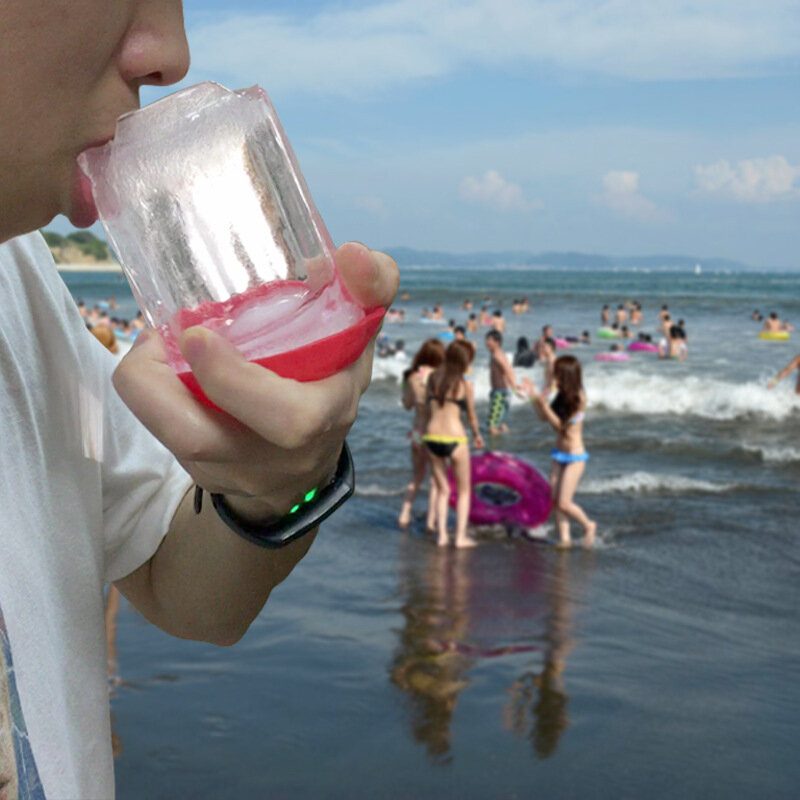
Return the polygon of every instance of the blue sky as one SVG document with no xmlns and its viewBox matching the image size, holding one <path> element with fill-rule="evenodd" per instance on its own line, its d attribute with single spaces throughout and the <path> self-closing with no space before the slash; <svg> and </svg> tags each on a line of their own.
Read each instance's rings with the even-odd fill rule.
<svg viewBox="0 0 800 800">
<path fill-rule="evenodd" d="M 401 245 L 457 251 L 490 249 L 575 250 L 620 254 L 669 253 L 731 257 L 761 266 L 800 267 L 800 5 L 794 0 L 501 0 L 278 1 L 188 0 L 185 13 L 194 63 L 185 84 L 213 78 L 234 88 L 259 83 L 272 95 L 324 218 L 336 240 L 359 239 L 375 246 Z M 145 102 L 160 94 L 148 89 Z"/>
</svg>

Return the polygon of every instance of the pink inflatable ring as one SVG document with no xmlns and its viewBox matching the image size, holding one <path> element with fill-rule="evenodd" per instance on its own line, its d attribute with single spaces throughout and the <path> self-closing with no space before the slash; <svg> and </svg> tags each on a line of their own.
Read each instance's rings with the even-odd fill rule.
<svg viewBox="0 0 800 800">
<path fill-rule="evenodd" d="M 486 452 L 472 457 L 471 462 L 472 497 L 469 521 L 474 525 L 512 524 L 527 528 L 535 528 L 548 520 L 552 506 L 550 485 L 532 464 L 511 454 L 496 452 Z M 457 499 L 455 480 L 450 474 L 450 506 L 455 507 Z"/>
<path fill-rule="evenodd" d="M 635 341 L 628 345 L 627 350 L 631 352 L 639 352 L 658 353 L 658 346 L 649 342 L 639 341 Z"/>
<path fill-rule="evenodd" d="M 600 362 L 624 362 L 630 360 L 630 357 L 627 353 L 619 351 L 615 351 L 613 352 L 604 352 L 598 353 L 594 356 L 594 360 Z"/>
</svg>

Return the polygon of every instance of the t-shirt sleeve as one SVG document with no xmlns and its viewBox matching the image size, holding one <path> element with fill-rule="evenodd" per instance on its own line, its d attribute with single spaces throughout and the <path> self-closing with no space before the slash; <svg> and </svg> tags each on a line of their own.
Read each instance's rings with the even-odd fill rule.
<svg viewBox="0 0 800 800">
<path fill-rule="evenodd" d="M 124 404 L 110 383 L 110 375 L 117 362 L 113 360 L 109 374 L 109 390 L 105 401 L 103 453 L 104 457 L 101 467 L 103 507 L 103 526 L 105 557 L 105 578 L 110 582 L 127 576 L 151 558 L 166 534 L 178 505 L 192 485 L 192 480 L 176 459 L 144 426 Z"/>
<path fill-rule="evenodd" d="M 105 579 L 111 582 L 127 576 L 151 558 L 166 534 L 178 505 L 192 484 L 192 480 L 176 459 L 144 426 L 126 406 L 113 387 L 112 376 L 118 362 L 90 333 L 84 332 L 83 343 L 95 367 L 100 380 L 87 403 L 98 404 L 98 434 L 96 458 L 100 465 L 102 496 L 102 518 L 105 558 Z M 101 407 L 102 423 L 99 417 Z"/>
</svg>

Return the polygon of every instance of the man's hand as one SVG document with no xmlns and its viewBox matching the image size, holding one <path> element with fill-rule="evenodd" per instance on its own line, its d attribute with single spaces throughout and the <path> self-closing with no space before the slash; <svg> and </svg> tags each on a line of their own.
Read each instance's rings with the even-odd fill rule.
<svg viewBox="0 0 800 800">
<path fill-rule="evenodd" d="M 308 490 L 326 483 L 334 472 L 345 435 L 355 418 L 359 400 L 370 381 L 374 342 L 351 367 L 327 379 L 310 384 L 283 379 L 260 366 L 249 363 L 223 339 L 203 329 L 189 329 L 180 345 L 207 397 L 228 414 L 208 409 L 187 389 L 167 363 L 163 341 L 152 332 L 128 354 L 115 372 L 114 383 L 122 398 L 148 429 L 176 455 L 198 484 L 208 491 L 222 493 L 237 513 L 255 520 L 283 516 Z M 199 516 L 193 512 L 190 492 L 179 505 L 167 535 L 152 558 L 116 585 L 146 618 L 170 634 L 229 646 L 239 640 L 277 585 L 284 580 L 307 551 L 314 537 L 311 533 L 279 550 L 260 549 L 231 532 L 207 502 Z M 337 265 L 351 295 L 366 308 L 390 304 L 398 286 L 397 265 L 388 257 L 351 243 L 337 251 Z"/>
<path fill-rule="evenodd" d="M 198 402 L 168 365 L 163 340 L 153 331 L 124 358 L 114 376 L 115 387 L 126 404 L 143 423 L 178 459 L 199 485 L 210 492 L 223 493 L 237 512 L 254 519 L 284 515 L 308 490 L 326 483 L 334 472 L 344 438 L 355 419 L 360 397 L 371 381 L 374 341 L 353 365 L 330 378 L 309 384 L 288 380 L 246 360 L 226 339 L 198 326 L 185 332 L 179 346 L 206 395 L 228 415 L 208 409 Z M 336 261 L 344 282 L 354 299 L 365 307 L 390 306 L 398 286 L 398 269 L 389 257 L 352 242 L 337 250 Z"/>
</svg>

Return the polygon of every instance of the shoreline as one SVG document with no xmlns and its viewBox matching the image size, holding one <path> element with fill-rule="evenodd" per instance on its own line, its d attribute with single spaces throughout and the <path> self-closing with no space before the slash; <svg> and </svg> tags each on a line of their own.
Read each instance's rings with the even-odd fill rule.
<svg viewBox="0 0 800 800">
<path fill-rule="evenodd" d="M 97 273 L 122 273 L 122 268 L 118 263 L 109 261 L 110 262 L 78 263 L 73 263 L 55 264 L 58 272 L 74 273 L 78 272 Z"/>
</svg>

